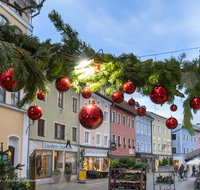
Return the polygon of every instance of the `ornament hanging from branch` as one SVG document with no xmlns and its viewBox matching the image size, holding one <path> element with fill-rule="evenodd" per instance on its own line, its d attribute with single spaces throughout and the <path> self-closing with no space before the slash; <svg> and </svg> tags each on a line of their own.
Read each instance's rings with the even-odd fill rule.
<svg viewBox="0 0 200 190">
<path fill-rule="evenodd" d="M 130 100 L 129 98 L 128 104 L 131 106 L 135 105 L 135 100 L 131 98 Z"/>
<path fill-rule="evenodd" d="M 200 98 L 196 97 L 192 99 L 191 98 L 190 105 L 193 109 L 199 109 L 200 107 Z"/>
<path fill-rule="evenodd" d="M 139 107 L 137 110 L 137 115 L 142 117 L 143 116 L 146 114 L 146 109 L 143 107 Z"/>
<path fill-rule="evenodd" d="M 123 86 L 123 91 L 128 94 L 132 94 L 135 90 L 135 85 L 131 82 L 126 82 Z"/>
<path fill-rule="evenodd" d="M 100 65 L 96 65 L 94 66 L 95 70 L 96 71 L 101 71 Z"/>
<path fill-rule="evenodd" d="M 102 124 L 103 120 L 103 113 L 101 109 L 97 106 L 95 105 L 95 101 L 92 99 L 90 99 L 88 105 L 86 105 L 82 108 L 81 109 L 79 113 L 79 121 L 84 128 L 92 130 L 98 128 Z"/>
<path fill-rule="evenodd" d="M 164 87 L 160 86 L 158 86 L 154 87 L 154 88 L 151 94 L 150 93 L 150 98 L 153 103 L 158 104 L 163 104 L 167 99 L 168 95 L 167 91 Z"/>
<path fill-rule="evenodd" d="M 83 92 L 81 93 L 83 98 L 88 99 L 91 97 L 91 90 L 87 88 L 85 88 L 81 91 Z"/>
<path fill-rule="evenodd" d="M 175 111 L 176 111 L 178 107 L 176 106 L 178 105 L 173 104 L 170 106 L 170 110 L 174 112 Z"/>
<path fill-rule="evenodd" d="M 124 96 L 121 92 L 117 91 L 115 92 L 114 92 L 112 96 L 112 100 L 116 103 L 120 103 L 124 100 Z"/>
<path fill-rule="evenodd" d="M 37 98 L 40 100 L 44 100 L 45 96 L 45 94 L 41 92 L 37 93 Z"/>
<path fill-rule="evenodd" d="M 57 79 L 55 83 L 55 86 L 58 91 L 63 92 L 67 92 L 65 91 L 69 90 L 70 86 L 70 80 L 66 77 L 61 77 Z"/>
<path fill-rule="evenodd" d="M 29 118 L 33 120 L 37 120 L 41 118 L 42 114 L 42 110 L 39 106 L 33 105 L 35 106 L 30 106 L 28 110 L 27 109 L 27 114 Z"/>
<path fill-rule="evenodd" d="M 167 128 L 171 129 L 175 129 L 178 125 L 178 121 L 175 119 L 177 118 L 171 117 L 166 120 L 166 124 Z"/>
</svg>

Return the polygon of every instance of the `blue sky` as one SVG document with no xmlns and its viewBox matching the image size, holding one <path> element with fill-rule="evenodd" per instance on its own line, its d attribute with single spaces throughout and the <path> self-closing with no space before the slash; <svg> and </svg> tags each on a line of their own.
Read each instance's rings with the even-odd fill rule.
<svg viewBox="0 0 200 190">
<path fill-rule="evenodd" d="M 182 52 L 155 56 L 155 54 L 197 47 L 200 47 L 200 1 L 196 0 L 138 0 L 53 0 L 46 0 L 40 14 L 37 17 L 33 18 L 33 25 L 34 27 L 33 34 L 39 37 L 40 40 L 43 41 L 48 38 L 52 39 L 52 42 L 59 42 L 61 38 L 60 34 L 58 33 L 48 17 L 48 13 L 54 9 L 60 14 L 65 22 L 70 24 L 72 28 L 77 30 L 81 39 L 90 44 L 95 51 L 103 49 L 104 53 L 111 53 L 117 56 L 123 53 L 132 53 L 138 56 L 153 54 L 153 56 L 145 57 L 141 58 L 141 60 L 152 59 L 162 60 L 171 56 L 179 56 Z M 183 119 L 182 99 L 177 97 L 174 103 L 178 105 L 178 111 L 170 113 L 169 109 L 170 105 L 166 104 L 161 107 L 160 105 L 156 105 L 156 113 L 166 117 L 174 116 L 181 124 Z M 140 95 L 135 93 L 131 95 L 135 100 L 146 106 L 149 111 L 155 111 L 155 105 L 150 101 L 149 97 L 143 97 Z M 185 51 L 186 55 L 186 59 L 191 60 L 198 57 L 200 48 L 195 50 Z M 194 117 L 193 123 L 200 123 L 200 121 L 197 117 L 198 113 Z M 131 96 L 126 96 L 127 101 Z"/>
</svg>

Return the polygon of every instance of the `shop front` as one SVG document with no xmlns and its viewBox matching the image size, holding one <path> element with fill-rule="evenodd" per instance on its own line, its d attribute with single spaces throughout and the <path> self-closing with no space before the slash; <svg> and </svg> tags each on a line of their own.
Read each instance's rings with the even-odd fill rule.
<svg viewBox="0 0 200 190">
<path fill-rule="evenodd" d="M 72 169 L 72 175 L 71 180 L 76 180 L 77 178 L 77 162 L 78 156 L 77 154 L 78 150 L 78 146 L 74 145 L 71 145 L 71 147 L 66 147 L 66 144 L 61 143 L 57 143 L 45 142 L 31 140 L 30 143 L 30 153 L 34 153 L 35 160 L 35 164 L 31 162 L 32 166 L 30 167 L 35 169 L 35 179 L 37 179 L 37 183 L 41 184 L 44 183 L 52 183 L 53 181 L 52 177 L 52 173 L 54 169 L 59 169 L 62 173 L 60 181 L 65 181 L 64 175 L 64 171 L 67 167 Z M 34 149 L 34 147 L 36 148 L 38 149 Z"/>
</svg>

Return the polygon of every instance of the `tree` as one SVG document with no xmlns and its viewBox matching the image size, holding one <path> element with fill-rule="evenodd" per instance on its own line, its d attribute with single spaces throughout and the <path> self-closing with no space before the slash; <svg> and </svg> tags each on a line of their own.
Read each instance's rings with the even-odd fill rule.
<svg viewBox="0 0 200 190">
<path fill-rule="evenodd" d="M 105 54 L 101 51 L 95 52 L 90 45 L 79 39 L 77 31 L 73 29 L 69 24 L 65 24 L 59 14 L 53 10 L 48 16 L 62 37 L 61 43 L 51 44 L 50 38 L 44 42 L 40 43 L 37 37 L 29 36 L 22 34 L 16 34 L 14 26 L 5 25 L 0 28 L 0 36 L 2 40 L 0 43 L 0 73 L 14 66 L 14 79 L 18 82 L 14 90 L 19 90 L 23 85 L 26 96 L 17 104 L 20 108 L 26 103 L 32 103 L 36 97 L 38 90 L 45 92 L 49 92 L 48 83 L 53 81 L 57 78 L 63 76 L 70 77 L 72 86 L 78 94 L 86 84 L 93 92 L 103 89 L 106 91 L 106 96 L 111 96 L 115 90 L 122 91 L 124 82 L 131 81 L 136 85 L 136 91 L 148 97 L 155 85 L 160 85 L 166 88 L 168 92 L 168 96 L 167 103 L 171 104 L 177 96 L 182 98 L 188 96 L 183 103 L 184 111 L 184 128 L 188 129 L 191 134 L 195 134 L 190 120 L 193 118 L 191 111 L 195 113 L 198 111 L 190 107 L 190 100 L 194 97 L 200 97 L 200 73 L 199 60 L 187 61 L 184 60 L 185 53 L 177 58 L 174 57 L 160 61 L 147 60 L 143 62 L 138 59 L 133 53 L 127 54 L 122 53 L 119 57 L 109 54 Z M 82 60 L 90 60 L 93 59 L 101 64 L 101 71 L 95 71 L 94 66 L 91 64 L 83 68 L 77 69 L 76 65 Z"/>
<path fill-rule="evenodd" d="M 0 0 L 0 2 L 2 2 L 15 9 L 19 11 L 21 11 L 25 13 L 26 14 L 28 14 L 24 11 L 27 10 L 28 10 L 32 13 L 34 12 L 36 13 L 32 16 L 30 17 L 32 18 L 36 16 L 40 13 L 42 7 L 45 1 L 46 0 L 21 0 L 20 2 L 24 3 L 23 4 L 22 8 L 21 6 L 18 5 L 20 4 L 13 4 L 6 0 Z"/>
</svg>

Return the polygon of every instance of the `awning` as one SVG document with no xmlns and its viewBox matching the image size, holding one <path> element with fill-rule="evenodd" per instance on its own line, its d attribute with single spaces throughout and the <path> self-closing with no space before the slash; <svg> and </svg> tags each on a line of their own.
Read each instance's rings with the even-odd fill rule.
<svg viewBox="0 0 200 190">
<path fill-rule="evenodd" d="M 185 155 L 184 160 L 187 161 L 188 161 L 199 156 L 200 154 L 200 148 L 196 150 L 189 153 Z"/>
</svg>

